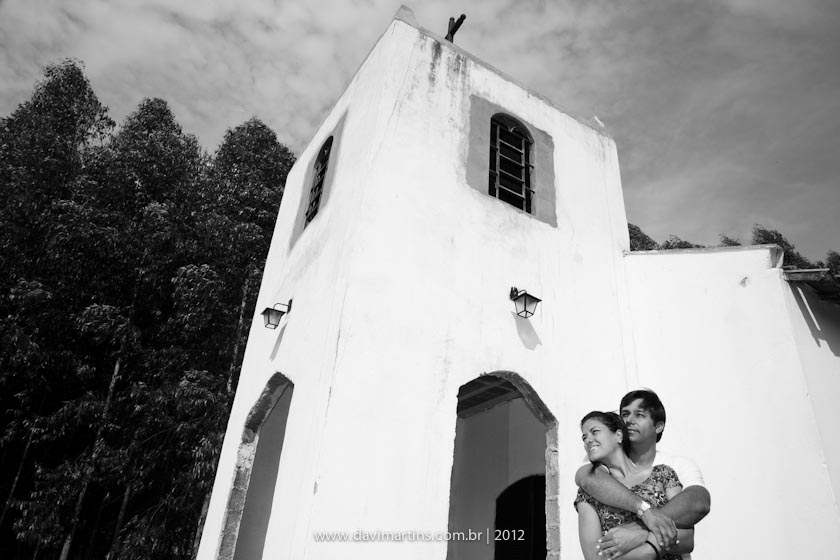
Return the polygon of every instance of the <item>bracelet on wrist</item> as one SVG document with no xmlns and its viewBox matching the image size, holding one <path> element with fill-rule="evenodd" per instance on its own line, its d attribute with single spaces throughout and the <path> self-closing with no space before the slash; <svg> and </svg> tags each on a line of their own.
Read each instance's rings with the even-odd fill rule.
<svg viewBox="0 0 840 560">
<path fill-rule="evenodd" d="M 654 550 L 656 554 L 657 559 L 662 557 L 664 551 L 659 545 L 657 541 L 656 537 L 653 532 L 649 532 L 648 537 L 646 541 Z"/>
</svg>

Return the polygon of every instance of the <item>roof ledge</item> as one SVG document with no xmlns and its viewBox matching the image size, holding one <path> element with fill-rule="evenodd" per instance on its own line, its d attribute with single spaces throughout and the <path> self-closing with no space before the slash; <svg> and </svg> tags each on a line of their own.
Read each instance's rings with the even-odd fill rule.
<svg viewBox="0 0 840 560">
<path fill-rule="evenodd" d="M 707 254 L 733 252 L 762 251 L 770 251 L 773 263 L 772 268 L 780 267 L 783 254 L 781 247 L 775 244 L 763 244 L 759 245 L 730 246 L 714 247 L 702 247 L 679 249 L 661 249 L 637 251 L 624 251 L 624 256 L 635 255 L 663 255 L 686 254 Z"/>
<path fill-rule="evenodd" d="M 829 301 L 840 304 L 840 276 L 833 276 L 828 268 L 820 268 L 818 269 L 801 269 L 783 270 L 783 276 L 786 281 L 804 283 L 814 289 L 820 299 L 825 301 Z"/>
</svg>

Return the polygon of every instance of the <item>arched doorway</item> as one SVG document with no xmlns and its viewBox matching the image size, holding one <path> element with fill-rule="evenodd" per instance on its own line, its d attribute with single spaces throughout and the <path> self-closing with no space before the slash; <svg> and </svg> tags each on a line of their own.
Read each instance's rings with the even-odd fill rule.
<svg viewBox="0 0 840 560">
<path fill-rule="evenodd" d="M 452 535 L 447 548 L 447 560 L 475 560 L 491 558 L 498 560 L 544 558 L 550 553 L 559 553 L 559 527 L 556 428 L 556 420 L 530 385 L 520 376 L 512 372 L 497 371 L 476 378 L 460 387 L 458 397 L 455 444 L 450 489 L 449 531 Z"/>
<path fill-rule="evenodd" d="M 229 497 L 222 537 L 217 558 L 221 560 L 242 560 L 262 557 L 272 507 L 290 407 L 294 387 L 291 381 L 278 372 L 271 378 L 246 419 L 239 451 L 232 489 Z"/>
</svg>

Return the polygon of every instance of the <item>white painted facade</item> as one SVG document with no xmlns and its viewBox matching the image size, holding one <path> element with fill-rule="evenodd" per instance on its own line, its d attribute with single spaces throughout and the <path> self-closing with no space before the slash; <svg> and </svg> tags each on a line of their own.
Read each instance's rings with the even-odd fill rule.
<svg viewBox="0 0 840 560">
<path fill-rule="evenodd" d="M 417 25 L 404 8 L 384 33 L 289 174 L 258 301 L 257 310 L 293 299 L 293 308 L 277 330 L 265 329 L 259 314 L 254 319 L 197 558 L 217 559 L 231 521 L 228 509 L 237 468 L 253 449 L 242 445 L 245 422 L 272 377 L 279 372 L 295 385 L 288 411 L 275 485 L 259 491 L 272 497 L 262 559 L 446 559 L 447 542 L 316 542 L 315 532 L 399 531 L 446 532 L 449 525 L 459 387 L 487 372 L 514 371 L 534 389 L 556 420 L 555 445 L 546 454 L 558 465 L 559 498 L 550 504 L 559 519 L 559 558 L 580 559 L 573 476 L 583 458 L 578 420 L 591 409 L 613 410 L 625 391 L 646 385 L 657 390 L 669 412 L 662 448 L 692 457 L 702 468 L 712 496 L 712 512 L 697 528 L 695 559 L 831 557 L 840 547 L 840 440 L 830 432 L 840 421 L 840 309 L 783 280 L 776 247 L 630 253 L 615 143 L 494 69 Z M 501 108 L 549 136 L 553 144 L 553 181 L 536 189 L 554 189 L 556 226 L 511 207 L 468 184 L 466 163 L 476 134 L 470 104 L 474 98 Z M 314 220 L 303 228 L 315 157 L 330 135 L 334 138 L 321 206 Z M 517 317 L 507 296 L 514 285 L 544 299 L 530 320 Z"/>
</svg>

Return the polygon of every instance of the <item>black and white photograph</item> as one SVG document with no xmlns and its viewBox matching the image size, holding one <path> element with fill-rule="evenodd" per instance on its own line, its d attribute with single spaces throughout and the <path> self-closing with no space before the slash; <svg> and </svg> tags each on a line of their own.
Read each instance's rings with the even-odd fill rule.
<svg viewBox="0 0 840 560">
<path fill-rule="evenodd" d="M 0 1 L 0 560 L 712 560 L 833 558 L 840 542 L 840 272 L 840 4 L 833 0 L 467 0 L 462 2 L 387 0 Z"/>
</svg>

